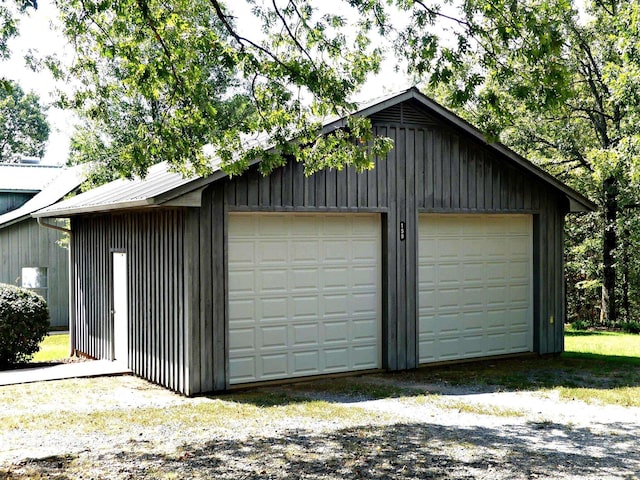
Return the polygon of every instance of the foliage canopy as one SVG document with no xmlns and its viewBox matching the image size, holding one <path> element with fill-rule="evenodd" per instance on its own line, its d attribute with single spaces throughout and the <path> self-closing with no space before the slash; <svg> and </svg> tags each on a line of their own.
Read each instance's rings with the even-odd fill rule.
<svg viewBox="0 0 640 480">
<path fill-rule="evenodd" d="M 40 103 L 39 97 L 34 93 L 25 93 L 17 83 L 7 80 L 4 84 L 4 88 L 0 88 L 0 162 L 9 162 L 17 159 L 19 155 L 42 157 L 49 134 L 49 125 L 46 118 L 45 109 Z"/>
<path fill-rule="evenodd" d="M 636 0 L 392 0 L 337 0 L 324 5 L 308 0 L 185 1 L 129 0 L 115 3 L 97 0 L 59 2 L 65 33 L 78 53 L 68 74 L 76 80 L 76 91 L 62 102 L 83 112 L 85 123 L 74 139 L 74 162 L 98 160 L 120 175 L 144 174 L 151 164 L 164 159 L 181 172 L 207 174 L 214 158 L 231 174 L 239 174 L 257 159 L 265 174 L 292 157 L 304 162 L 308 174 L 323 168 L 371 168 L 374 155 L 384 155 L 392 146 L 388 139 L 373 137 L 366 119 L 350 118 L 345 129 L 321 136 L 320 120 L 353 110 L 350 100 L 371 74 L 379 71 L 385 48 L 395 56 L 398 64 L 446 104 L 472 121 L 491 137 L 499 139 L 596 200 L 601 207 L 600 214 L 571 221 L 567 230 L 573 243 L 567 259 L 571 307 L 576 315 L 598 316 L 606 324 L 618 321 L 620 303 L 626 317 L 640 314 L 640 305 L 631 305 L 640 292 L 640 265 L 631 254 L 640 244 L 638 209 L 640 117 L 640 2 Z"/>
</svg>

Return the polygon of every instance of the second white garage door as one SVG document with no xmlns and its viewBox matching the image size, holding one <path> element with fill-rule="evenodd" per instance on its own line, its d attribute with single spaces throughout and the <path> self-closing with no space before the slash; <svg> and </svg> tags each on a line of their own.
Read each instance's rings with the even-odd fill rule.
<svg viewBox="0 0 640 480">
<path fill-rule="evenodd" d="M 533 342 L 532 325 L 532 217 L 528 215 L 425 215 L 419 217 L 419 362 L 424 363 L 531 351 Z"/>
<path fill-rule="evenodd" d="M 380 367 L 380 221 L 378 215 L 358 214 L 309 214 L 233 213 L 229 215 L 228 246 L 229 300 L 229 383 L 234 384 L 376 368 Z"/>
</svg>

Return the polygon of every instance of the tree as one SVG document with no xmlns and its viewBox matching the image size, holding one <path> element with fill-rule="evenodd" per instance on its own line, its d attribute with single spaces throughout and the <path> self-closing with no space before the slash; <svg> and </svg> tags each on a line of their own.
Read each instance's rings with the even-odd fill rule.
<svg viewBox="0 0 640 480">
<path fill-rule="evenodd" d="M 244 33 L 222 1 L 209 0 L 161 2 L 154 0 L 129 0 L 116 3 L 76 0 L 59 4 L 67 36 L 76 49 L 76 60 L 70 71 L 78 85 L 75 94 L 62 100 L 65 104 L 79 109 L 84 115 L 85 123 L 75 139 L 74 162 L 86 160 L 86 153 L 99 147 L 110 168 L 121 175 L 144 174 L 151 164 L 164 160 L 183 173 L 208 174 L 215 158 L 231 174 L 241 173 L 252 162 L 259 159 L 262 171 L 267 172 L 281 165 L 291 156 L 303 161 L 308 173 L 326 167 L 342 168 L 349 164 L 360 170 L 372 167 L 372 155 L 383 155 L 392 147 L 389 139 L 373 138 L 367 119 L 349 119 L 347 127 L 328 136 L 320 135 L 321 118 L 347 112 L 354 106 L 347 100 L 379 65 L 380 51 L 372 46 L 363 29 L 352 35 L 345 34 L 346 19 L 334 13 L 320 13 L 307 1 L 272 2 L 269 8 L 254 4 L 253 12 L 264 33 Z"/>
<path fill-rule="evenodd" d="M 49 135 L 49 126 L 46 119 L 45 110 L 41 105 L 38 96 L 33 93 L 25 94 L 18 84 L 7 80 L 4 88 L 0 88 L 0 162 L 8 162 L 15 161 L 19 155 L 26 155 L 40 157 L 44 154 L 45 145 Z"/>
<path fill-rule="evenodd" d="M 37 0 L 18 0 L 8 4 L 4 1 L 0 2 L 0 61 L 8 59 L 11 54 L 8 44 L 9 40 L 18 35 L 19 19 L 20 15 L 30 8 L 37 9 Z M 11 86 L 6 78 L 0 76 L 0 89 L 10 90 Z"/>
<path fill-rule="evenodd" d="M 401 52 L 414 45 L 427 45 L 408 53 L 413 71 L 420 75 L 428 75 L 431 87 L 438 91 L 449 105 L 461 111 L 490 135 L 499 138 L 597 200 L 600 206 L 599 217 L 579 219 L 567 231 L 583 241 L 580 247 L 570 252 L 568 266 L 577 268 L 586 259 L 580 255 L 593 254 L 591 239 L 595 227 L 602 233 L 598 268 L 589 267 L 580 272 L 576 269 L 569 275 L 583 287 L 599 285 L 601 292 L 600 321 L 610 326 L 619 321 L 619 299 L 623 298 L 624 309 L 629 313 L 629 283 L 638 270 L 629 252 L 638 242 L 637 232 L 638 150 L 640 135 L 640 88 L 640 33 L 639 29 L 640 5 L 637 0 L 586 0 L 583 12 L 571 0 L 464 0 L 458 17 L 445 17 L 436 9 L 412 3 L 414 18 L 422 18 L 423 23 L 449 21 L 456 40 L 452 47 L 430 48 L 429 36 L 412 27 L 398 36 Z M 625 232 L 625 243 L 620 245 L 620 232 Z"/>
</svg>

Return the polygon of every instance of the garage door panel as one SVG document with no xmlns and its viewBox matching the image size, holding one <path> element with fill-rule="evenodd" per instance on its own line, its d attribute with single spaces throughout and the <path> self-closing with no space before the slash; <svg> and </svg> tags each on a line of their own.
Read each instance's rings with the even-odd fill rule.
<svg viewBox="0 0 640 480">
<path fill-rule="evenodd" d="M 346 248 L 344 241 L 326 239 L 323 243 L 322 248 L 322 257 L 319 263 L 323 263 L 330 262 L 340 264 L 348 264 L 350 260 L 350 256 L 351 252 Z"/>
<path fill-rule="evenodd" d="M 511 303 L 517 302 L 528 303 L 528 299 L 530 298 L 530 285 L 514 285 L 509 288 Z"/>
<path fill-rule="evenodd" d="M 289 312 L 288 316 L 294 321 L 298 319 L 318 318 L 319 314 L 319 300 L 317 296 L 296 296 L 294 297 L 289 297 L 292 308 Z"/>
<path fill-rule="evenodd" d="M 532 350 L 532 221 L 530 215 L 421 215 L 419 227 L 419 357 L 421 363 L 527 351 Z M 432 250 L 435 244 L 440 250 Z"/>
<path fill-rule="evenodd" d="M 261 362 L 257 366 L 256 375 L 259 375 L 266 380 L 277 378 L 286 373 L 288 369 L 288 355 L 281 353 L 277 353 L 275 354 L 264 354 L 261 359 Z"/>
<path fill-rule="evenodd" d="M 349 270 L 347 267 L 320 267 L 320 273 L 321 283 L 323 290 L 337 290 L 343 292 L 348 288 Z"/>
<path fill-rule="evenodd" d="M 258 285 L 256 285 L 256 293 L 263 293 L 280 292 L 287 289 L 288 277 L 287 272 L 280 269 L 264 269 L 256 278 Z M 253 271 L 247 271 L 244 276 L 253 276 Z"/>
<path fill-rule="evenodd" d="M 324 341 L 325 344 L 332 344 L 340 343 L 347 344 L 349 340 L 348 323 L 345 319 L 340 321 L 331 322 L 323 321 Z"/>
<path fill-rule="evenodd" d="M 254 277 L 252 273 L 248 271 L 242 271 L 238 270 L 229 275 L 229 289 L 237 294 L 248 293 L 255 293 Z"/>
<path fill-rule="evenodd" d="M 317 291 L 321 289 L 320 283 L 321 279 L 318 274 L 317 269 L 305 267 L 306 268 L 293 268 L 289 273 L 283 272 L 284 281 L 278 284 L 280 291 L 291 289 L 296 291 L 309 290 Z M 287 286 L 287 278 L 289 278 L 291 283 Z"/>
<path fill-rule="evenodd" d="M 511 272 L 511 267 L 508 263 L 499 261 L 493 261 L 477 265 L 480 268 L 482 268 L 485 275 L 484 280 L 490 281 L 495 280 L 502 281 L 509 276 L 513 277 L 513 274 Z M 528 269 L 525 262 L 525 267 L 528 275 Z"/>
<path fill-rule="evenodd" d="M 380 367 L 380 224 L 378 215 L 292 214 L 235 214 L 230 214 L 228 242 L 229 252 L 229 382 L 233 384 Z M 254 349 L 249 356 L 252 341 L 247 338 L 230 340 L 240 331 L 248 337 L 247 323 L 252 324 L 257 332 Z M 233 253 L 238 244 L 257 253 L 253 256 Z M 262 225 L 270 224 L 268 238 L 261 234 Z M 240 232 L 235 229 L 236 219 L 242 219 Z M 247 265 L 252 257 L 256 262 L 252 265 Z"/>
<path fill-rule="evenodd" d="M 318 346 L 320 337 L 319 326 L 317 323 L 310 323 L 308 324 L 293 325 L 290 327 L 293 332 L 292 346 L 295 348 L 302 346 L 306 347 L 311 346 Z"/>
<path fill-rule="evenodd" d="M 378 358 L 379 356 L 377 347 L 370 345 L 355 345 L 350 349 L 352 350 L 353 366 L 354 369 L 372 369 L 378 367 Z"/>
<path fill-rule="evenodd" d="M 461 329 L 464 331 L 473 332 L 480 331 L 484 331 L 486 325 L 485 314 L 484 312 L 473 311 L 461 313 L 459 317 L 462 323 Z"/>
<path fill-rule="evenodd" d="M 352 323 L 353 328 L 352 329 L 353 334 L 352 336 L 352 340 L 357 341 L 362 341 L 373 342 L 376 340 L 378 333 L 378 327 L 377 323 L 369 319 L 359 320 L 355 319 Z"/>
<path fill-rule="evenodd" d="M 348 304 L 349 314 L 364 314 L 372 318 L 377 313 L 377 293 L 368 293 L 353 293 L 350 297 Z"/>
<path fill-rule="evenodd" d="M 229 337 L 230 348 L 232 348 L 239 351 L 244 350 L 251 350 L 255 349 L 256 345 L 255 338 L 255 328 L 237 328 Z"/>
<path fill-rule="evenodd" d="M 286 318 L 286 313 L 288 310 L 289 299 L 285 297 L 263 298 L 261 299 L 256 297 L 255 301 L 259 304 L 260 308 L 256 311 L 256 315 L 251 319 L 254 320 L 258 316 L 264 320 L 281 320 Z M 230 310 L 230 318 L 236 318 L 232 316 L 234 312 Z"/>
<path fill-rule="evenodd" d="M 340 347 L 342 348 L 330 349 L 326 349 L 324 353 L 325 367 L 325 371 L 328 373 L 332 373 L 342 371 L 349 367 L 345 362 L 345 358 L 348 358 L 349 352 L 347 347 Z"/>
<path fill-rule="evenodd" d="M 291 374 L 294 376 L 311 375 L 320 373 L 320 355 L 319 350 L 311 350 L 298 352 L 294 352 L 291 354 L 293 363 L 291 370 Z M 283 371 L 279 374 L 287 374 L 287 371 Z"/>
<path fill-rule="evenodd" d="M 238 321 L 243 320 L 248 320 L 252 321 L 256 314 L 255 304 L 254 300 L 251 299 L 247 300 L 230 300 L 229 305 L 230 315 L 232 314 Z"/>
<path fill-rule="evenodd" d="M 528 261 L 514 261 L 509 266 L 509 275 L 512 280 L 519 280 L 524 283 L 528 283 L 530 274 L 530 267 Z"/>
<path fill-rule="evenodd" d="M 462 299 L 458 298 L 458 302 L 454 302 L 454 306 L 459 305 L 461 299 L 463 307 L 476 307 L 481 306 L 485 304 L 486 296 L 485 288 L 481 287 L 470 286 L 468 287 L 464 287 L 461 289 L 462 295 Z"/>
<path fill-rule="evenodd" d="M 285 327 L 277 326 L 260 327 L 261 336 L 260 334 L 261 343 L 255 346 L 254 349 L 258 347 L 268 349 L 280 349 L 287 344 L 287 330 Z"/>
<path fill-rule="evenodd" d="M 275 266 L 288 264 L 289 258 L 288 259 L 289 253 L 285 246 L 276 240 L 264 240 L 254 247 L 256 251 L 256 262 L 267 265 L 271 265 Z"/>
<path fill-rule="evenodd" d="M 351 269 L 349 277 L 351 280 L 351 286 L 356 288 L 361 287 L 369 288 L 371 284 L 377 282 L 378 274 L 378 269 L 373 266 L 356 266 Z"/>
<path fill-rule="evenodd" d="M 461 266 L 462 270 L 462 277 L 461 277 L 464 282 L 484 282 L 488 275 L 488 267 L 485 263 L 477 262 L 466 262 Z"/>
<path fill-rule="evenodd" d="M 255 357 L 251 356 L 245 356 L 243 357 L 229 358 L 229 368 L 234 371 L 237 378 L 239 382 L 250 382 L 254 378 L 256 378 L 257 374 L 255 359 Z"/>
</svg>

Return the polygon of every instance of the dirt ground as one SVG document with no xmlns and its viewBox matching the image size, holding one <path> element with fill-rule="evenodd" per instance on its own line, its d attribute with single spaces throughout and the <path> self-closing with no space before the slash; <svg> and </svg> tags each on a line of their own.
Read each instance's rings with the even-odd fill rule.
<svg viewBox="0 0 640 480">
<path fill-rule="evenodd" d="M 255 389 L 250 392 L 188 399 L 131 376 L 53 382 L 0 388 L 0 479 L 50 478 L 55 479 L 150 479 L 160 478 L 277 479 L 520 479 L 547 478 L 572 479 L 640 479 L 640 409 L 563 399 L 553 388 L 533 391 L 504 391 L 487 387 L 452 386 L 414 381 L 387 374 L 287 386 Z"/>
</svg>

